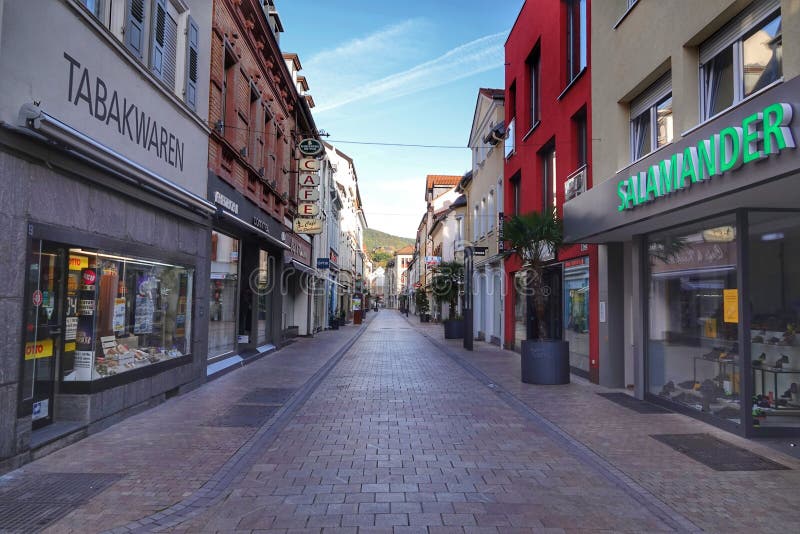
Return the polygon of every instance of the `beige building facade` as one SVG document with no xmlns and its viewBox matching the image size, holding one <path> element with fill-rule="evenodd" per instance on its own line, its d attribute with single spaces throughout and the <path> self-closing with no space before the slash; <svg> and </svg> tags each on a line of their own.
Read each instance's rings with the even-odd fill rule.
<svg viewBox="0 0 800 534">
<path fill-rule="evenodd" d="M 592 56 L 593 188 L 564 205 L 565 238 L 572 243 L 599 243 L 600 382 L 633 387 L 637 397 L 664 404 L 745 436 L 800 433 L 800 345 L 794 336 L 800 317 L 800 219 L 800 193 L 796 187 L 800 158 L 797 150 L 800 77 L 800 0 L 668 2 L 642 1 L 593 2 L 591 14 Z"/>
<path fill-rule="evenodd" d="M 476 249 L 477 253 L 474 259 L 474 293 L 473 336 L 477 339 L 501 345 L 503 332 L 503 263 L 498 237 L 503 208 L 504 128 L 504 90 L 481 88 L 478 93 L 468 145 L 472 152 L 472 171 L 462 179 L 460 186 L 467 198 L 467 219 L 466 238 Z"/>
</svg>

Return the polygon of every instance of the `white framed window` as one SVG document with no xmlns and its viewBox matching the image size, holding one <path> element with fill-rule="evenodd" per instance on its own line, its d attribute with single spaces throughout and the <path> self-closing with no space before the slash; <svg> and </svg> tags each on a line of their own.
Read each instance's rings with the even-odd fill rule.
<svg viewBox="0 0 800 534">
<path fill-rule="evenodd" d="M 495 217 L 494 216 L 495 211 L 494 206 L 494 189 L 490 190 L 488 195 L 486 216 L 487 222 L 487 232 L 491 232 L 494 228 Z"/>
<path fill-rule="evenodd" d="M 464 250 L 464 227 L 463 229 L 464 217 L 462 216 L 456 216 L 456 227 L 455 246 L 455 250 Z"/>
<path fill-rule="evenodd" d="M 702 120 L 708 119 L 736 104 L 751 94 L 782 78 L 782 19 L 780 9 L 780 0 L 756 0 L 729 23 L 700 46 L 700 99 Z"/>
<path fill-rule="evenodd" d="M 586 0 L 567 0 L 567 26 L 566 30 L 567 42 L 567 82 L 569 83 L 577 77 L 587 65 L 587 11 Z"/>
<path fill-rule="evenodd" d="M 473 241 L 477 241 L 478 237 L 479 227 L 479 211 L 478 204 L 475 204 L 473 211 L 472 237 Z"/>
<path fill-rule="evenodd" d="M 631 161 L 635 161 L 656 149 L 670 143 L 673 138 L 673 114 L 671 84 L 671 73 L 667 73 L 649 87 L 638 97 L 631 102 L 630 111 Z"/>
<path fill-rule="evenodd" d="M 486 199 L 485 197 L 481 200 L 479 217 L 480 219 L 480 237 L 484 236 L 486 233 Z"/>
</svg>

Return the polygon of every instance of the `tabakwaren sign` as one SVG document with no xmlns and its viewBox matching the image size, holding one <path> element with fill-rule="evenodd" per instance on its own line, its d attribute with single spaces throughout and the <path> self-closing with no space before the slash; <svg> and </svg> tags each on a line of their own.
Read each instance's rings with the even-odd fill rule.
<svg viewBox="0 0 800 534">
<path fill-rule="evenodd" d="M 692 146 L 686 148 L 634 175 L 619 181 L 617 185 L 617 194 L 620 200 L 618 211 L 622 212 L 653 201 L 689 187 L 694 183 L 700 182 L 734 171 L 743 165 L 766 158 L 788 148 L 796 147 L 790 127 L 793 114 L 791 105 L 784 103 L 775 103 L 743 119 L 740 126 L 729 126 Z"/>
</svg>

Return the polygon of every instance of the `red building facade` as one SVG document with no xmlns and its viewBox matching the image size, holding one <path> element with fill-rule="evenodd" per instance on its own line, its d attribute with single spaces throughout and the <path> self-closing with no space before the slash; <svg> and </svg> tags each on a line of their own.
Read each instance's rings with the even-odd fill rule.
<svg viewBox="0 0 800 534">
<path fill-rule="evenodd" d="M 590 0 L 528 0 L 523 6 L 506 42 L 505 49 L 506 76 L 505 80 L 506 118 L 509 134 L 506 144 L 504 211 L 505 217 L 555 208 L 560 216 L 564 202 L 591 186 L 591 162 L 590 9 Z M 570 363 L 573 371 L 598 382 L 598 333 L 597 249 L 593 245 L 569 244 L 558 251 L 547 270 L 548 285 L 551 289 L 548 306 L 548 323 L 551 337 L 570 341 Z M 532 324 L 529 301 L 516 290 L 521 263 L 516 257 L 505 261 L 506 286 L 509 290 L 505 310 L 505 338 L 509 347 L 519 348 L 521 341 L 531 336 Z"/>
</svg>

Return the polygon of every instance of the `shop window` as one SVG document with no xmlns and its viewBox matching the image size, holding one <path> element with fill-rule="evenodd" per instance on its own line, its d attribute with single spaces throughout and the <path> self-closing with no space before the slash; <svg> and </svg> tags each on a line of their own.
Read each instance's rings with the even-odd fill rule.
<svg viewBox="0 0 800 534">
<path fill-rule="evenodd" d="M 257 325 L 256 340 L 259 343 L 265 343 L 269 338 L 269 326 L 270 316 L 269 297 L 271 289 L 271 281 L 269 265 L 269 257 L 267 252 L 259 249 L 258 269 L 255 275 L 251 275 L 251 288 L 255 294 L 256 300 Z"/>
<path fill-rule="evenodd" d="M 587 19 L 586 0 L 567 0 L 567 24 L 566 28 L 567 44 L 567 83 L 573 81 L 582 71 L 587 65 Z"/>
<path fill-rule="evenodd" d="M 50 418 L 49 402 L 57 375 L 65 383 L 97 381 L 184 356 L 190 352 L 191 326 L 191 305 L 194 279 L 192 269 L 152 259 L 35 241 L 31 245 L 28 287 L 31 305 L 27 313 L 23 384 L 32 383 L 33 420 Z"/>
<path fill-rule="evenodd" d="M 648 239 L 649 277 L 649 318 L 647 351 L 648 389 L 650 393 L 690 408 L 736 423 L 740 421 L 740 390 L 742 369 L 738 339 L 739 327 L 735 217 L 732 215 L 654 235 Z"/>
<path fill-rule="evenodd" d="M 631 102 L 630 110 L 631 120 L 630 124 L 631 146 L 631 161 L 635 161 L 655 150 L 672 142 L 673 138 L 673 114 L 671 84 L 671 74 L 667 74 L 646 89 L 641 95 Z"/>
<path fill-rule="evenodd" d="M 750 212 L 748 216 L 749 226 L 749 306 L 751 311 L 750 338 L 750 350 L 753 372 L 747 377 L 752 380 L 754 424 L 761 427 L 800 427 L 800 337 L 797 332 L 800 321 L 800 212 Z"/>
<path fill-rule="evenodd" d="M 760 0 L 753 3 L 700 47 L 700 67 L 702 120 L 708 119 L 725 110 L 755 92 L 782 78 L 782 20 L 779 0 Z"/>
<path fill-rule="evenodd" d="M 589 312 L 590 308 L 589 291 L 589 258 L 580 258 L 573 260 L 564 261 L 564 311 L 563 324 L 565 325 L 564 340 L 569 342 L 569 352 L 570 366 L 588 373 L 589 367 L 590 346 L 589 341 Z"/>
<path fill-rule="evenodd" d="M 237 341 L 236 332 L 237 306 L 237 298 L 239 286 L 239 264 L 240 244 L 238 240 L 216 231 L 212 231 L 212 257 L 210 273 L 208 347 L 208 357 L 213 358 L 235 350 Z"/>
</svg>

